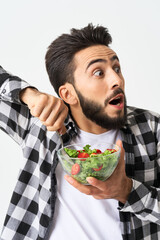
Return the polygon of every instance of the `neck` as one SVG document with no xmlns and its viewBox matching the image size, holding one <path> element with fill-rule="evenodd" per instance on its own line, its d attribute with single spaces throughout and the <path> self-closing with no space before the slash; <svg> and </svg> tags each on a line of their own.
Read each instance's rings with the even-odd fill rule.
<svg viewBox="0 0 160 240">
<path fill-rule="evenodd" d="M 108 131 L 107 129 L 103 128 L 90 120 L 83 114 L 82 110 L 75 107 L 76 108 L 72 107 L 71 108 L 71 113 L 74 120 L 79 129 L 83 130 L 83 131 L 95 134 L 100 134 Z"/>
</svg>

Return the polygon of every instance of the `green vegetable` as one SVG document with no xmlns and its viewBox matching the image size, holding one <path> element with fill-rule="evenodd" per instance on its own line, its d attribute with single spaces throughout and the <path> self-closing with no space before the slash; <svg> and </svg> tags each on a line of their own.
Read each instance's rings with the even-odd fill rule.
<svg viewBox="0 0 160 240">
<path fill-rule="evenodd" d="M 78 157 L 78 151 L 74 149 L 64 148 L 64 149 L 69 156 L 74 158 Z"/>
<path fill-rule="evenodd" d="M 89 154 L 89 155 L 93 153 L 96 153 L 96 149 L 91 150 L 90 148 L 91 146 L 90 145 L 86 145 L 86 146 L 82 148 L 86 151 L 84 152 Z"/>
</svg>

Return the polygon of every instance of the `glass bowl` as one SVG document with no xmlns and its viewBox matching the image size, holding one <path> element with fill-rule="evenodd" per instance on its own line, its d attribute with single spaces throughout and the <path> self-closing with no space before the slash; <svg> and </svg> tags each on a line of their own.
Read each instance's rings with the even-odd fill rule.
<svg viewBox="0 0 160 240">
<path fill-rule="evenodd" d="M 91 145 L 83 143 L 84 144 L 79 144 L 69 145 L 62 148 L 57 151 L 58 158 L 63 168 L 66 173 L 74 178 L 81 183 L 86 185 L 90 185 L 89 184 L 86 179 L 88 177 L 94 177 L 102 181 L 104 181 L 111 176 L 111 175 L 115 169 L 119 161 L 121 149 L 118 145 L 107 143 L 98 143 L 91 146 Z M 88 151 L 88 155 L 83 154 L 85 153 L 83 147 L 87 146 Z M 69 148 L 69 152 L 70 156 L 66 152 Z M 70 151 L 70 149 L 72 150 L 74 151 Z"/>
</svg>

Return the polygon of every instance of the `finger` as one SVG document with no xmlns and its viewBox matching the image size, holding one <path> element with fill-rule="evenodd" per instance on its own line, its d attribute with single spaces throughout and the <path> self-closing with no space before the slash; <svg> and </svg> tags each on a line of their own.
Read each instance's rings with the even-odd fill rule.
<svg viewBox="0 0 160 240">
<path fill-rule="evenodd" d="M 116 142 L 116 146 L 117 144 L 120 148 L 121 149 L 120 162 L 124 160 L 124 158 L 125 152 L 123 147 L 122 142 L 121 140 L 117 140 Z"/>
<path fill-rule="evenodd" d="M 102 191 L 104 191 L 106 189 L 106 185 L 105 181 L 101 181 L 93 177 L 88 177 L 85 179 L 89 182 L 88 183 Z"/>
<path fill-rule="evenodd" d="M 41 105 L 36 106 L 38 105 L 34 106 L 30 109 L 31 116 L 32 115 L 35 117 L 39 117 L 43 110 L 43 106 Z"/>
<path fill-rule="evenodd" d="M 48 126 L 52 126 L 53 124 L 56 120 L 60 112 L 62 112 L 63 108 L 64 108 L 63 105 L 64 105 L 61 100 L 57 99 L 55 100 L 54 98 L 50 98 L 47 102 L 46 105 L 43 105 L 44 108 L 39 117 L 39 119 L 45 123 L 44 125 Z"/>
<path fill-rule="evenodd" d="M 99 191 L 99 190 L 92 186 L 84 185 L 80 183 L 73 178 L 68 175 L 66 175 L 64 176 L 65 180 L 66 180 L 74 187 L 81 192 L 87 195 L 98 195 Z"/>
<path fill-rule="evenodd" d="M 60 126 L 63 125 L 64 122 L 67 116 L 68 110 L 67 112 L 66 108 L 62 108 L 64 109 L 57 111 L 53 110 L 45 121 L 44 124 L 47 126 L 54 126 L 54 124 L 57 129 L 56 130 L 57 130 L 62 127 Z"/>
<path fill-rule="evenodd" d="M 61 112 L 57 112 L 57 115 L 54 109 L 53 111 L 52 111 L 49 116 L 46 120 L 47 121 L 42 121 L 42 124 L 46 126 L 49 131 L 56 131 L 61 130 L 61 133 L 59 134 L 64 134 L 66 132 L 66 128 L 64 126 L 64 122 L 66 118 L 68 113 L 68 109 L 66 108 L 64 108 Z"/>
<path fill-rule="evenodd" d="M 43 123 L 45 126 L 50 126 L 50 127 L 54 126 L 54 125 L 60 114 L 61 113 L 56 113 L 54 109 L 53 110 L 49 112 L 49 110 L 47 114 L 46 112 L 46 118 L 42 118 L 44 119 L 42 121 L 41 117 L 39 118 Z"/>
<path fill-rule="evenodd" d="M 119 139 L 116 141 L 116 146 L 117 144 L 120 148 L 122 153 L 123 152 L 124 152 L 122 141 Z"/>
<path fill-rule="evenodd" d="M 98 200 L 105 199 L 111 198 L 106 196 L 106 195 L 93 195 L 94 198 Z"/>
<path fill-rule="evenodd" d="M 38 103 L 36 100 L 35 102 L 30 108 L 31 114 L 36 117 L 39 117 L 42 112 L 45 105 L 46 104 L 47 106 L 48 99 L 48 95 L 41 93 L 42 94 L 38 95 Z"/>
<path fill-rule="evenodd" d="M 47 129 L 49 131 L 58 131 L 60 135 L 64 135 L 65 134 L 67 130 L 65 126 L 63 125 L 61 128 L 57 129 L 53 126 L 48 126 Z"/>
<path fill-rule="evenodd" d="M 52 108 L 50 107 L 52 106 L 49 106 L 44 108 L 43 109 L 39 117 L 40 121 L 44 122 L 42 123 L 46 123 L 46 122 L 51 115 L 53 119 L 54 114 L 52 113 L 54 112 Z M 46 125 L 48 124 L 43 124 Z"/>
<path fill-rule="evenodd" d="M 41 123 L 46 126 L 48 131 L 58 131 L 60 135 L 61 134 L 62 135 L 66 133 L 66 131 L 67 131 L 65 126 L 64 125 L 64 121 L 62 118 L 61 120 L 59 119 L 53 124 L 48 126 L 48 124 L 46 124 L 46 122 Z"/>
</svg>

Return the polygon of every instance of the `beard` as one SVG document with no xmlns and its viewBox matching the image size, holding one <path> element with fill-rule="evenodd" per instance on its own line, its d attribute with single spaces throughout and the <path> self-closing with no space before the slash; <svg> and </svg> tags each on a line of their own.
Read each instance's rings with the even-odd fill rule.
<svg viewBox="0 0 160 240">
<path fill-rule="evenodd" d="M 92 100 L 90 100 L 85 97 L 75 88 L 77 94 L 79 98 L 80 103 L 83 113 L 88 119 L 105 129 L 109 130 L 114 129 L 118 129 L 122 128 L 125 124 L 127 119 L 126 98 L 124 94 L 124 108 L 123 114 L 121 110 L 118 112 L 116 117 L 111 117 L 105 112 L 104 111 L 104 107 L 106 107 L 109 103 L 110 100 L 118 94 L 122 93 L 125 94 L 121 88 L 114 90 L 113 94 L 104 101 L 104 106 L 101 105 Z"/>
</svg>

